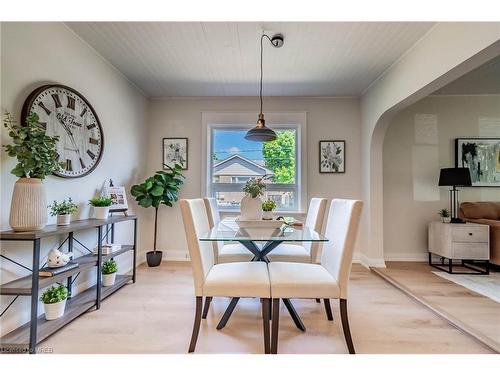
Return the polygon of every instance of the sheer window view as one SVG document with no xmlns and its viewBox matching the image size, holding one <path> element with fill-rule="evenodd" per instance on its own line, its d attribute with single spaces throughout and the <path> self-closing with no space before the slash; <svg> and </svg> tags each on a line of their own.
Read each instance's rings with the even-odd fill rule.
<svg viewBox="0 0 500 375">
<path fill-rule="evenodd" d="M 276 129 L 277 139 L 272 142 L 263 143 L 244 140 L 247 129 L 228 129 L 214 128 L 212 132 L 212 149 L 211 186 L 212 196 L 216 197 L 219 207 L 223 209 L 238 209 L 244 195 L 243 190 L 244 184 L 251 178 L 265 177 L 267 188 L 263 199 L 271 199 L 276 202 L 278 210 L 288 211 L 296 209 L 298 199 L 296 153 L 296 128 Z"/>
</svg>

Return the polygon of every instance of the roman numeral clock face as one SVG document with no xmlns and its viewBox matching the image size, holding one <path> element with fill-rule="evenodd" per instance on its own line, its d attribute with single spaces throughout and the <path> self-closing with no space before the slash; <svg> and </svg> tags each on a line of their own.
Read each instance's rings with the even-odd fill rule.
<svg viewBox="0 0 500 375">
<path fill-rule="evenodd" d="M 39 123 L 46 131 L 49 136 L 58 135 L 57 154 L 58 161 L 63 163 L 63 168 L 54 174 L 63 177 L 72 178 L 84 176 L 92 171 L 99 163 L 103 150 L 103 135 L 101 126 L 97 115 L 87 100 L 76 91 L 68 87 L 60 85 L 41 86 L 31 94 L 25 102 L 22 113 L 22 121 L 24 125 L 26 117 L 29 113 L 34 112 L 39 116 Z"/>
</svg>

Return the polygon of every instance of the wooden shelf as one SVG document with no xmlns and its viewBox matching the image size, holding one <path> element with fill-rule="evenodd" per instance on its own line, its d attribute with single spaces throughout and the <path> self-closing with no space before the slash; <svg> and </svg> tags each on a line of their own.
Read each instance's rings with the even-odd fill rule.
<svg viewBox="0 0 500 375">
<path fill-rule="evenodd" d="M 88 219 L 72 221 L 69 225 L 63 226 L 54 225 L 49 225 L 38 231 L 22 232 L 15 232 L 11 230 L 0 232 L 0 240 L 33 240 L 56 235 L 80 231 L 82 230 L 96 228 L 104 225 L 136 219 L 136 215 L 130 215 L 128 216 L 112 216 L 105 220 Z"/>
<path fill-rule="evenodd" d="M 50 321 L 45 320 L 44 313 L 38 317 L 38 327 L 37 344 L 76 318 L 96 305 L 96 285 L 90 288 L 70 299 L 67 302 L 64 316 L 59 319 Z M 30 333 L 30 324 L 29 322 L 0 338 L 0 347 L 5 348 L 28 348 Z M 132 275 L 117 275 L 116 280 L 114 285 L 109 287 L 102 287 L 102 293 L 101 298 L 104 299 L 125 285 L 132 280 Z"/>
<path fill-rule="evenodd" d="M 91 269 L 97 265 L 97 255 L 90 254 L 73 259 L 80 265 L 76 268 L 74 268 L 60 274 L 50 277 L 39 277 L 39 289 L 42 289 L 60 281 L 64 280 L 68 277 L 80 272 Z M 0 286 L 0 295 L 31 295 L 31 286 L 32 274 L 26 276 L 9 282 Z M 102 256 L 103 262 L 126 252 L 134 250 L 133 245 L 123 245 L 120 250 L 118 250 L 110 254 Z"/>
</svg>

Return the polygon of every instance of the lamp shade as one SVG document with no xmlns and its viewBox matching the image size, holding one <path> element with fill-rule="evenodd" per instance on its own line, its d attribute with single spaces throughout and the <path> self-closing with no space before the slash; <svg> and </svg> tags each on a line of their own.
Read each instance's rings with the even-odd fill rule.
<svg viewBox="0 0 500 375">
<path fill-rule="evenodd" d="M 440 171 L 439 186 L 470 186 L 472 185 L 469 168 L 442 168 Z"/>
<path fill-rule="evenodd" d="M 271 129 L 265 126 L 265 122 L 264 115 L 261 113 L 257 122 L 256 126 L 248 131 L 245 136 L 245 139 L 253 141 L 261 142 L 265 142 L 274 141 L 277 137 L 276 133 Z"/>
</svg>

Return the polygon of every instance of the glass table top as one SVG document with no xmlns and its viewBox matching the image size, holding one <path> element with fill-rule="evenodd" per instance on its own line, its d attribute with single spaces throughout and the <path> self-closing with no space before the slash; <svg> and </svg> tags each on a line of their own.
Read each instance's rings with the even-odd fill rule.
<svg viewBox="0 0 500 375">
<path fill-rule="evenodd" d="M 199 241 L 279 241 L 302 242 L 327 242 L 329 240 L 307 227 L 298 227 L 283 225 L 279 228 L 245 227 L 239 227 L 237 223 L 233 221 L 223 221 L 208 232 L 199 237 Z"/>
</svg>

